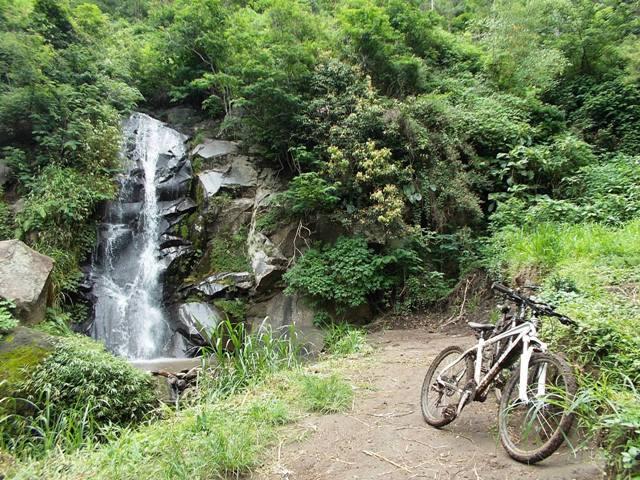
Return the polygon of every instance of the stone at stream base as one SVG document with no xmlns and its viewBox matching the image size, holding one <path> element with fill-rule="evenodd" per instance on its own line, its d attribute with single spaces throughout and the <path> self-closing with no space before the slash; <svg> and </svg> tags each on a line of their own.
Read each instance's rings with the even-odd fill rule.
<svg viewBox="0 0 640 480">
<path fill-rule="evenodd" d="M 290 326 L 294 327 L 299 341 L 308 355 L 314 355 L 320 352 L 324 346 L 323 337 L 323 332 L 313 324 L 314 316 L 313 310 L 297 295 L 289 296 L 279 293 L 269 300 L 250 306 L 246 316 L 252 332 L 257 332 L 269 325 L 275 332 L 286 336 L 289 332 Z"/>
<path fill-rule="evenodd" d="M 51 290 L 51 274 L 54 262 L 51 258 L 35 251 L 19 240 L 0 241 L 0 297 L 12 301 L 16 307 L 16 316 L 26 324 L 31 325 L 41 322 L 45 317 L 46 309 L 49 303 Z"/>
<path fill-rule="evenodd" d="M 53 350 L 55 346 L 55 338 L 39 331 L 19 326 L 0 340 L 0 398 L 10 397 L 18 384 L 27 379 L 30 372 L 46 358 Z M 0 412 L 3 406 L 0 405 Z"/>
<path fill-rule="evenodd" d="M 194 347 L 208 346 L 211 342 L 211 332 L 225 316 L 215 306 L 202 302 L 190 302 L 182 304 L 177 307 L 176 322 L 176 331 L 180 334 Z"/>
</svg>

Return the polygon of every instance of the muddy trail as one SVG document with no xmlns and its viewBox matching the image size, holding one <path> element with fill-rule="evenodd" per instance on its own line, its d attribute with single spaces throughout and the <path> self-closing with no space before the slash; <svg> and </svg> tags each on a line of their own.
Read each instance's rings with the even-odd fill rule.
<svg viewBox="0 0 640 480">
<path fill-rule="evenodd" d="M 498 442 L 496 425 L 497 401 L 491 394 L 485 403 L 471 403 L 454 423 L 439 431 L 424 423 L 420 411 L 419 394 L 423 377 L 429 364 L 442 348 L 452 344 L 466 346 L 473 343 L 473 337 L 463 334 L 452 336 L 415 330 L 391 330 L 370 334 L 369 341 L 375 349 L 371 355 L 347 360 L 346 375 L 357 389 L 352 410 L 342 414 L 308 417 L 300 421 L 271 455 L 272 460 L 251 476 L 255 479 L 274 480 L 411 479 L 415 478 L 484 480 L 539 479 L 549 480 L 596 479 L 603 477 L 601 458 L 591 450 L 583 448 L 576 454 L 567 445 L 539 465 L 529 466 L 512 461 Z"/>
</svg>

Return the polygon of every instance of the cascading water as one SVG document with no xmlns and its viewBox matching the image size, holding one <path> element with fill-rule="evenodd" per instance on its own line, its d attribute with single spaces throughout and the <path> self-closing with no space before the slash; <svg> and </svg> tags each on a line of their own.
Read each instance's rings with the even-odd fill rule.
<svg viewBox="0 0 640 480">
<path fill-rule="evenodd" d="M 92 335 L 106 344 L 107 348 L 119 355 L 132 359 L 147 359 L 175 355 L 179 347 L 173 344 L 172 332 L 163 304 L 162 275 L 166 269 L 166 262 L 161 253 L 161 235 L 165 234 L 167 222 L 163 217 L 167 202 L 160 202 L 159 184 L 163 181 L 162 175 L 183 160 L 186 154 L 186 137 L 162 123 L 144 114 L 135 113 L 124 123 L 123 159 L 125 163 L 125 173 L 120 180 L 120 192 L 117 200 L 108 204 L 106 221 L 100 225 L 98 247 L 94 256 L 92 272 L 95 305 Z"/>
</svg>

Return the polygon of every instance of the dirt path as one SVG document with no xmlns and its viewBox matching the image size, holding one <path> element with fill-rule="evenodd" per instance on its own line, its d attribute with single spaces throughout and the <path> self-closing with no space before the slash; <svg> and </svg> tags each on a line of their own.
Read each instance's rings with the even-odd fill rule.
<svg viewBox="0 0 640 480">
<path fill-rule="evenodd" d="M 305 418 L 298 426 L 301 440 L 284 442 L 274 454 L 273 463 L 264 466 L 253 478 L 263 480 L 410 479 L 414 478 L 488 480 L 535 479 L 561 480 L 602 478 L 600 463 L 587 452 L 582 453 L 576 458 L 566 446 L 541 464 L 534 466 L 522 465 L 510 459 L 500 445 L 496 435 L 496 400 L 492 395 L 484 404 L 472 403 L 453 424 L 442 430 L 433 429 L 424 423 L 420 412 L 419 393 L 423 377 L 430 362 L 441 349 L 450 344 L 469 345 L 474 339 L 464 336 L 454 337 L 428 333 L 423 330 L 391 330 L 370 335 L 370 341 L 376 350 L 371 356 L 351 360 L 347 374 L 358 389 L 352 412 L 342 414 Z"/>
</svg>

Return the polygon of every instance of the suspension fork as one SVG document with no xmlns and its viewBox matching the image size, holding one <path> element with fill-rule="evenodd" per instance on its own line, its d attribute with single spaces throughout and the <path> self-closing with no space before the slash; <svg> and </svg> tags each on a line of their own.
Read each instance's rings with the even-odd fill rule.
<svg viewBox="0 0 640 480">
<path fill-rule="evenodd" d="M 529 368 L 529 364 L 537 344 L 537 350 L 546 351 L 546 344 L 537 339 L 535 330 L 532 326 L 532 330 L 527 334 L 525 334 L 522 340 L 523 346 L 523 351 L 520 364 L 520 378 L 518 394 L 521 401 L 526 403 L 529 401 L 527 391 Z M 544 362 L 539 371 L 537 380 L 536 397 L 540 397 L 545 394 L 546 374 L 547 364 Z"/>
</svg>

